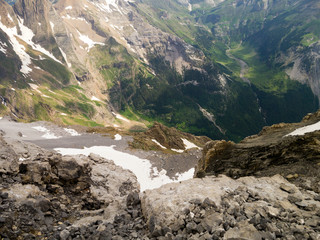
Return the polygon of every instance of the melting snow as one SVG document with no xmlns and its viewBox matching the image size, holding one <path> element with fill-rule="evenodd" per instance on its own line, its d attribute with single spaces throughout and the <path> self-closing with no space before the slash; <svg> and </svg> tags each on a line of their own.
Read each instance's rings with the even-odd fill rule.
<svg viewBox="0 0 320 240">
<path fill-rule="evenodd" d="M 117 134 L 114 136 L 116 141 L 120 141 L 122 138 L 123 137 L 119 134 Z"/>
<path fill-rule="evenodd" d="M 130 122 L 130 121 L 119 114 L 117 114 L 113 112 L 111 113 L 118 119 L 122 120 L 126 122 Z"/>
<path fill-rule="evenodd" d="M 32 40 L 34 34 L 31 29 L 30 29 L 23 25 L 23 19 L 18 19 L 18 21 L 19 27 L 21 31 L 21 35 L 19 35 L 16 27 L 10 28 L 1 23 L 1 15 L 0 17 L 0 28 L 8 35 L 13 48 L 19 57 L 22 63 L 21 69 L 20 70 L 24 75 L 28 75 L 32 70 L 29 66 L 32 62 L 30 56 L 26 53 L 26 49 L 24 45 L 20 44 L 20 43 L 17 38 L 18 38 L 22 40 L 29 45 L 35 50 L 44 54 L 50 57 L 56 61 L 60 63 L 62 63 L 60 61 L 55 58 L 52 54 L 38 44 L 35 44 Z"/>
<path fill-rule="evenodd" d="M 165 149 L 167 148 L 165 147 L 161 144 L 155 139 L 152 139 L 152 141 L 162 148 Z"/>
<path fill-rule="evenodd" d="M 133 155 L 115 150 L 115 145 L 111 146 L 96 146 L 88 148 L 81 149 L 65 148 L 56 148 L 55 150 L 64 155 L 73 155 L 82 154 L 87 156 L 91 153 L 94 153 L 111 160 L 117 165 L 130 170 L 137 176 L 137 179 L 140 184 L 140 190 L 143 191 L 147 189 L 152 189 L 157 188 L 165 184 L 173 182 L 177 182 L 189 179 L 193 177 L 194 167 L 185 173 L 177 174 L 175 179 L 171 179 L 166 175 L 166 171 L 161 169 L 160 173 L 157 168 L 153 168 L 149 160 L 139 158 Z"/>
<path fill-rule="evenodd" d="M 59 47 L 60 51 L 66 62 L 68 67 L 71 68 L 72 67 L 71 63 L 69 63 L 66 55 L 64 51 Z"/>
<path fill-rule="evenodd" d="M 182 138 L 183 144 L 184 142 L 185 150 L 187 150 L 192 148 L 196 148 L 200 149 L 200 147 L 199 147 L 193 143 L 189 141 L 186 139 Z M 183 153 L 185 151 L 181 149 L 171 149 L 171 150 L 179 153 Z"/>
<path fill-rule="evenodd" d="M 183 153 L 185 151 L 181 149 L 171 149 L 171 150 L 179 153 Z"/>
<path fill-rule="evenodd" d="M 81 134 L 79 134 L 76 130 L 72 129 L 64 128 L 64 130 L 72 136 L 81 136 Z"/>
<path fill-rule="evenodd" d="M 36 91 L 41 94 L 43 94 L 38 90 L 39 86 L 38 85 L 30 83 L 28 83 L 32 89 Z"/>
<path fill-rule="evenodd" d="M 8 44 L 0 42 L 0 52 L 4 52 L 2 53 L 6 54 L 7 50 L 4 48 L 8 46 L 6 45 Z"/>
<path fill-rule="evenodd" d="M 91 99 L 93 101 L 98 101 L 103 102 L 101 100 L 94 96 L 92 96 Z"/>
<path fill-rule="evenodd" d="M 195 145 L 195 144 L 191 142 L 186 139 L 183 138 L 182 140 L 184 144 L 186 149 L 196 148 L 200 148 L 199 147 Z"/>
<path fill-rule="evenodd" d="M 292 132 L 284 136 L 291 136 L 304 135 L 306 133 L 313 132 L 319 130 L 320 130 L 320 121 L 314 124 L 299 128 Z"/>
<path fill-rule="evenodd" d="M 71 10 L 72 8 L 72 6 L 68 6 L 64 9 L 67 10 Z"/>
<path fill-rule="evenodd" d="M 88 45 L 87 50 L 88 51 L 97 44 L 102 45 L 104 45 L 104 43 L 96 42 L 91 39 L 86 35 L 81 34 L 78 30 L 79 38 L 80 40 Z"/>
<path fill-rule="evenodd" d="M 50 139 L 57 139 L 61 138 L 61 136 L 57 136 L 50 132 L 51 131 L 46 128 L 42 126 L 35 126 L 37 127 L 32 127 L 32 128 L 41 132 L 45 133 L 46 134 L 42 135 L 43 138 Z"/>
<path fill-rule="evenodd" d="M 9 28 L 3 24 L 2 25 L 1 19 L 1 15 L 0 18 L 0 28 L 8 35 L 9 39 L 10 42 L 14 50 L 19 57 L 22 63 L 20 71 L 22 73 L 25 75 L 29 74 L 32 70 L 29 66 L 31 63 L 31 59 L 29 55 L 24 51 L 26 50 L 25 47 L 21 44 L 20 44 L 16 37 L 17 35 L 18 37 L 17 29 L 16 27 L 10 28 Z"/>
<path fill-rule="evenodd" d="M 52 32 L 54 32 L 54 23 L 50 21 L 50 24 Z"/>
<path fill-rule="evenodd" d="M 11 22 L 13 22 L 13 20 L 10 14 L 8 13 L 7 17 L 8 17 Z"/>
<path fill-rule="evenodd" d="M 97 3 L 93 2 L 93 4 L 97 6 L 101 11 L 105 11 L 109 13 L 111 13 L 115 11 L 117 11 L 121 14 L 123 15 L 123 13 L 120 9 L 118 5 L 118 0 L 105 0 L 105 4 L 103 3 Z"/>
</svg>

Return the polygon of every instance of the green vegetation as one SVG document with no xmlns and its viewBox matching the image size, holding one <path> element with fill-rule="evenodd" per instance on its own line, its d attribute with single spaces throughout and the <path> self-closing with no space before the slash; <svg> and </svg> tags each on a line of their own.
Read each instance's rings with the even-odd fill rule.
<svg viewBox="0 0 320 240">
<path fill-rule="evenodd" d="M 70 82 L 71 74 L 67 69 L 66 67 L 59 63 L 51 59 L 46 59 L 42 60 L 33 60 L 34 64 L 35 64 L 45 71 L 50 73 L 53 76 L 61 83 L 64 85 L 68 84 Z"/>
</svg>

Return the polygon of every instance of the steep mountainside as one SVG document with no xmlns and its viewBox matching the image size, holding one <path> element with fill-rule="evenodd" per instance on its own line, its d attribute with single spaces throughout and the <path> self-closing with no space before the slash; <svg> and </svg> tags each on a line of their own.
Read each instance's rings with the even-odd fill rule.
<svg viewBox="0 0 320 240">
<path fill-rule="evenodd" d="M 49 120 L 65 124 L 78 124 L 90 126 L 119 126 L 136 129 L 135 125 L 148 125 L 155 120 L 188 132 L 213 138 L 225 138 L 237 141 L 246 136 L 256 133 L 265 125 L 281 121 L 298 121 L 308 112 L 318 109 L 318 49 L 319 42 L 317 29 L 318 5 L 316 1 L 307 2 L 294 0 L 285 3 L 277 1 L 216 1 L 212 0 L 200 1 L 175 0 L 165 1 L 144 0 L 140 1 L 116 0 L 60 0 L 56 1 L 42 0 L 26 0 L 8 1 L 0 0 L 0 94 L 2 102 L 0 109 L 2 114 L 11 114 L 18 119 L 29 120 Z M 312 16 L 311 20 L 305 20 L 304 15 Z M 284 27 L 288 29 L 287 33 L 280 31 Z M 266 40 L 274 35 L 274 41 Z"/>
</svg>

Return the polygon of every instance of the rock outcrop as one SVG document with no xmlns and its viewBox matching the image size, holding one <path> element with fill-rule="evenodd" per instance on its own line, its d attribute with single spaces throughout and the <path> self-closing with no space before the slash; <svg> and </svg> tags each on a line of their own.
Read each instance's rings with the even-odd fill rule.
<svg viewBox="0 0 320 240">
<path fill-rule="evenodd" d="M 234 178 L 251 175 L 256 176 L 272 176 L 276 174 L 280 174 L 302 187 L 318 192 L 320 192 L 320 131 L 315 131 L 299 135 L 289 134 L 296 129 L 311 125 L 320 121 L 320 110 L 316 113 L 305 117 L 301 123 L 295 124 L 278 124 L 270 127 L 266 127 L 257 135 L 249 137 L 237 144 L 225 141 L 211 141 L 204 147 L 202 159 L 199 161 L 195 175 L 199 177 L 210 175 L 225 174 Z"/>
<path fill-rule="evenodd" d="M 1 145 L 0 176 L 0 234 L 1 238 L 14 239 L 73 239 L 82 237 L 94 239 L 112 233 L 105 229 L 116 228 L 123 220 L 141 222 L 141 212 L 138 207 L 140 203 L 139 198 L 139 185 L 133 173 L 117 166 L 112 162 L 95 155 L 69 157 L 41 149 L 31 144 L 14 141 L 7 142 L 0 136 Z M 112 225 L 116 219 L 118 225 Z M 125 231 L 120 231 L 123 235 Z"/>
</svg>

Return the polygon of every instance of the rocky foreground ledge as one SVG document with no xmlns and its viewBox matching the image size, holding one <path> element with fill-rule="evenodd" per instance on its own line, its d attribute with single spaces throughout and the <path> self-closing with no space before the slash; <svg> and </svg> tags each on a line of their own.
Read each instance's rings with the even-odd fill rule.
<svg viewBox="0 0 320 240">
<path fill-rule="evenodd" d="M 258 178 L 253 176 L 234 178 L 248 174 L 258 174 L 252 170 L 245 172 L 245 166 L 237 171 L 222 171 L 222 173 L 231 175 L 203 176 L 217 172 L 207 172 L 200 178 L 191 179 L 183 182 L 167 184 L 157 189 L 140 192 L 138 183 L 134 174 L 117 166 L 113 162 L 95 155 L 85 156 L 65 156 L 40 148 L 34 144 L 13 140 L 8 140 L 0 136 L 0 238 L 5 239 L 175 239 L 245 239 L 250 240 L 261 239 L 320 239 L 320 198 L 318 189 L 319 183 L 315 170 L 316 161 L 319 148 L 316 147 L 318 138 L 315 132 L 304 136 L 290 136 L 284 140 L 297 147 L 284 149 L 282 155 L 269 155 L 271 156 L 283 156 L 277 159 L 294 159 L 283 164 L 261 164 L 258 172 L 266 173 L 268 169 L 281 169 L 281 172 L 270 171 L 270 176 Z M 285 132 L 281 131 L 279 126 L 264 130 L 272 135 L 263 134 L 246 140 L 255 139 L 276 139 L 304 125 L 285 125 Z M 292 157 L 292 149 L 298 153 L 299 144 L 304 149 L 308 149 L 306 159 L 300 154 L 304 171 L 298 172 L 299 161 Z M 208 152 L 215 153 L 210 142 L 204 150 L 204 157 L 198 164 L 205 163 L 213 169 L 225 169 L 223 168 L 213 168 L 211 164 L 219 161 L 203 161 L 207 156 L 220 156 L 216 154 L 208 155 Z M 260 142 L 256 141 L 246 149 L 252 150 Z M 306 141 L 309 148 L 304 147 L 303 142 L 309 139 L 309 135 L 313 141 Z M 280 140 L 278 139 L 273 149 L 279 149 Z M 295 171 L 288 177 L 289 170 Z M 234 144 L 231 149 L 239 149 Z M 285 157 L 287 152 L 291 158 Z M 240 174 L 235 176 L 229 172 Z M 268 163 L 278 163 L 274 160 Z M 307 169 L 311 169 L 308 176 Z M 218 158 L 207 158 L 209 160 Z"/>
</svg>

